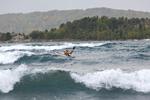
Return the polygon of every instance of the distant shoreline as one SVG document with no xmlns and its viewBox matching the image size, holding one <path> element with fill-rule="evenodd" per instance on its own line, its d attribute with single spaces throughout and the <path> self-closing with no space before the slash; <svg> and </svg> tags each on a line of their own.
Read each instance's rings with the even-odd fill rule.
<svg viewBox="0 0 150 100">
<path fill-rule="evenodd" d="M 136 40 L 145 39 L 149 39 L 150 37 L 150 19 L 146 18 L 133 18 L 129 19 L 125 17 L 121 17 L 117 18 L 113 17 L 110 18 L 106 16 L 98 17 L 99 16 L 96 16 L 92 17 L 86 17 L 82 19 L 78 20 L 75 20 L 71 22 L 69 20 L 67 23 L 63 23 L 57 28 L 53 28 L 50 30 L 45 29 L 44 31 L 36 30 L 35 30 L 28 34 L 22 33 L 13 33 L 15 32 L 9 33 L 11 32 L 4 33 L 0 33 L 0 41 L 12 42 L 29 42 L 56 41 L 103 41 L 122 40 L 131 40 L 138 39 Z"/>
<path fill-rule="evenodd" d="M 122 40 L 124 39 L 120 40 L 122 39 L 118 40 L 78 40 L 72 39 L 68 40 L 67 38 L 67 40 L 63 39 L 59 39 L 47 40 L 33 40 L 27 41 L 29 40 L 25 41 L 27 40 L 17 41 L 0 41 L 0 44 L 7 43 L 38 43 L 42 42 L 40 43 L 49 42 L 79 42 L 84 41 L 82 42 L 87 41 L 91 42 L 100 41 L 136 41 L 140 40 L 138 41 L 143 40 L 150 40 L 150 38 L 146 38 L 148 39 L 130 39 Z"/>
</svg>

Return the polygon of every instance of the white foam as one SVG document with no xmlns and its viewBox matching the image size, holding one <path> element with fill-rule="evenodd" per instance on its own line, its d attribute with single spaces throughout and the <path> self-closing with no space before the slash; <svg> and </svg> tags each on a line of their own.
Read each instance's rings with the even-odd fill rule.
<svg viewBox="0 0 150 100">
<path fill-rule="evenodd" d="M 4 69 L 2 70 L 1 68 L 0 73 L 0 92 L 5 93 L 10 93 L 8 92 L 13 91 L 15 84 L 20 82 L 20 81 L 22 77 L 30 74 L 35 75 L 37 74 L 35 73 L 43 73 L 43 74 L 48 72 L 51 73 L 55 73 L 59 70 L 60 70 L 62 69 L 52 68 L 35 68 L 29 67 L 26 65 L 23 64 L 14 69 L 8 69 L 4 70 Z M 66 70 L 61 70 L 64 71 Z"/>
<path fill-rule="evenodd" d="M 150 41 L 150 39 L 143 39 L 146 41 Z"/>
<path fill-rule="evenodd" d="M 129 73 L 125 72 L 121 71 L 123 70 L 117 69 L 118 70 L 111 69 L 113 70 L 108 70 L 102 71 L 91 73 L 83 74 L 83 75 L 75 73 L 71 73 L 71 77 L 76 81 L 74 82 L 81 83 L 85 84 L 85 86 L 92 89 L 99 90 L 103 88 L 109 89 L 113 87 L 125 89 L 132 89 L 138 92 L 150 92 L 150 70 L 141 70 Z"/>
<path fill-rule="evenodd" d="M 8 93 L 8 92 L 13 90 L 15 84 L 20 81 L 21 77 L 24 76 L 28 69 L 27 70 L 27 66 L 24 65 L 20 65 L 19 67 L 13 70 L 8 69 L 6 70 L 0 70 L 0 91 L 4 93 Z"/>
<path fill-rule="evenodd" d="M 105 44 L 107 43 L 82 43 L 78 44 L 73 44 L 74 46 L 85 47 L 93 47 L 100 46 Z"/>
<path fill-rule="evenodd" d="M 12 52 L 8 51 L 10 52 L 0 52 L 0 64 L 8 64 L 13 63 L 19 59 L 20 58 L 24 56 L 25 55 L 29 55 L 29 56 L 33 54 L 34 53 L 32 53 L 28 51 L 10 51 Z"/>
<path fill-rule="evenodd" d="M 35 50 L 41 50 L 46 51 L 46 53 L 52 50 L 57 50 L 67 48 L 71 48 L 75 46 L 78 47 L 91 47 L 100 46 L 106 43 L 71 43 L 65 42 L 67 43 L 63 43 L 62 45 L 44 46 L 35 46 L 22 44 L 16 45 L 9 45 L 1 46 L 0 49 L 0 64 L 8 64 L 13 63 L 25 55 L 30 55 L 28 56 L 35 54 L 36 56 L 36 53 L 34 53 L 34 49 Z M 38 54 L 40 54 L 39 51 Z M 32 49 L 33 51 L 31 51 Z"/>
<path fill-rule="evenodd" d="M 74 46 L 81 47 L 92 47 L 104 45 L 106 43 L 71 43 L 68 42 L 64 43 L 62 45 L 58 45 L 48 46 L 49 45 L 45 46 L 35 46 L 22 44 L 16 45 L 10 45 L 2 46 L 0 47 L 0 51 L 4 51 L 3 52 L 5 51 L 18 50 L 44 50 L 48 51 L 53 50 L 57 50 L 66 48 L 70 48 Z"/>
</svg>

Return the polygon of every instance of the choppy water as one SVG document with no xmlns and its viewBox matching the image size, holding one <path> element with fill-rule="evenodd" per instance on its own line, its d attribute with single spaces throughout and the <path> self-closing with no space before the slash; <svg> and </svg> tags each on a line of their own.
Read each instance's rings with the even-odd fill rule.
<svg viewBox="0 0 150 100">
<path fill-rule="evenodd" d="M 0 100 L 78 100 L 131 100 L 135 99 L 140 100 L 149 100 L 150 96 L 150 46 L 150 40 L 136 40 L 132 41 L 97 41 L 93 42 L 89 41 L 81 42 L 51 42 L 39 43 L 5 44 L 0 44 Z M 62 55 L 64 49 L 70 49 L 75 46 L 76 48 L 73 54 L 73 58 L 69 57 L 69 58 Z"/>
</svg>

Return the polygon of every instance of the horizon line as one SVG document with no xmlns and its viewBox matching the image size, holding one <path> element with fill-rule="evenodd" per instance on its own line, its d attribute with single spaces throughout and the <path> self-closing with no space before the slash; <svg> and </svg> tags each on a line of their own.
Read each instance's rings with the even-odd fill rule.
<svg viewBox="0 0 150 100">
<path fill-rule="evenodd" d="M 83 9 L 85 8 L 80 8 L 66 9 L 59 9 L 45 10 L 34 11 L 24 12 L 16 12 L 4 13 L 0 13 L 0 15 L 4 15 L 15 14 L 25 14 L 36 13 L 40 12 L 39 13 L 45 12 L 58 11 L 66 11 L 77 10 L 81 10 L 85 11 L 91 9 L 103 9 L 101 8 L 106 9 L 118 10 L 129 11 L 141 12 L 146 13 L 150 13 L 150 11 L 143 11 L 132 9 L 126 9 L 116 8 L 102 7 L 91 7 L 87 8 Z"/>
</svg>

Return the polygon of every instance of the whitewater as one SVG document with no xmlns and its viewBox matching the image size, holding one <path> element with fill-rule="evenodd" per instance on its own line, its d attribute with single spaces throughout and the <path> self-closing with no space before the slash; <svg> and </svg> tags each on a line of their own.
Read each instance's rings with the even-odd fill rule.
<svg viewBox="0 0 150 100">
<path fill-rule="evenodd" d="M 139 97 L 139 100 L 149 100 L 150 95 L 150 40 L 130 40 L 128 41 L 95 41 L 61 42 L 54 42 L 32 43 L 14 43 L 0 44 L 0 100 L 76 100 L 75 98 L 82 100 L 125 100 L 126 97 L 129 100 Z M 77 47 L 76 48 L 71 58 L 63 56 L 63 51 L 66 49 L 72 50 L 73 47 Z"/>
</svg>

